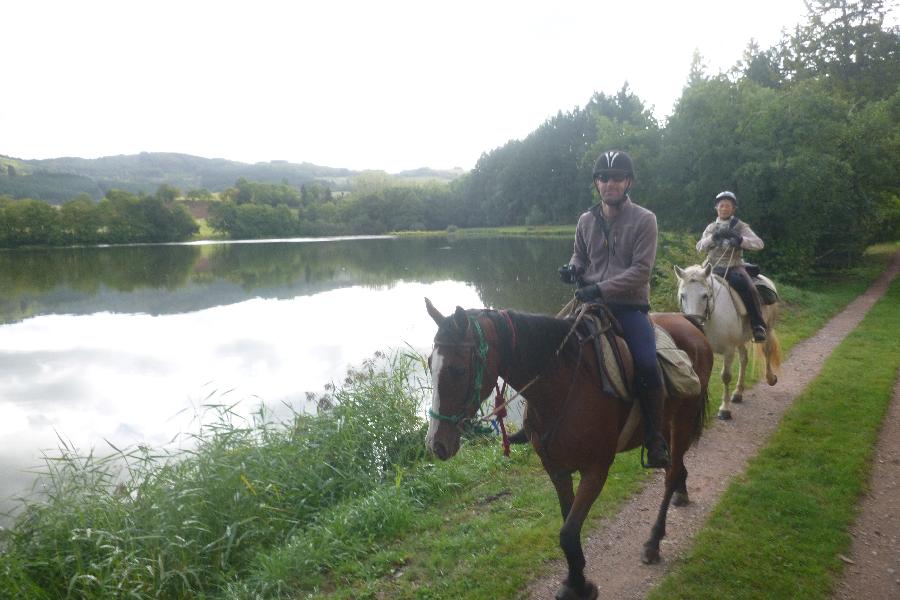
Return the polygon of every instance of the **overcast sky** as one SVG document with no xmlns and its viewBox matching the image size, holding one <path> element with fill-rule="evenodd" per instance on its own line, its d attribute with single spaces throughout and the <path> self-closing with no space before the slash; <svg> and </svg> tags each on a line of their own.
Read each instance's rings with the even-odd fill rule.
<svg viewBox="0 0 900 600">
<path fill-rule="evenodd" d="M 0 154 L 26 159 L 65 156 L 94 157 L 150 151 L 177 152 L 249 162 L 283 160 L 357 169 L 472 168 L 482 153 L 527 134 L 556 112 L 584 105 L 595 91 L 613 94 L 626 82 L 662 118 L 669 115 L 686 82 L 694 50 L 701 52 L 709 74 L 728 69 L 739 60 L 752 37 L 765 49 L 780 40 L 782 31 L 805 20 L 803 0 L 557 1 L 552 2 L 446 1 L 114 0 L 29 0 L 5 4 L 0 12 L 0 54 L 3 58 L 0 92 Z"/>
</svg>

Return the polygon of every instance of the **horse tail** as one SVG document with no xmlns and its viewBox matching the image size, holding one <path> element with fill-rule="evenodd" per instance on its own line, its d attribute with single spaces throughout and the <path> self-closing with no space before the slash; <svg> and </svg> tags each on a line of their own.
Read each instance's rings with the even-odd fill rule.
<svg viewBox="0 0 900 600">
<path fill-rule="evenodd" d="M 761 365 L 766 360 L 774 373 L 779 373 L 783 358 L 782 351 L 779 339 L 774 329 L 770 329 L 767 338 L 767 342 L 753 344 L 756 364 Z"/>
</svg>

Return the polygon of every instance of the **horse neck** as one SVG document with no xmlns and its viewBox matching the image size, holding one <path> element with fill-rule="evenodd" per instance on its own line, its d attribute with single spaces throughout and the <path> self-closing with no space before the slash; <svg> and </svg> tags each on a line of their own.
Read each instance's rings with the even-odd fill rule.
<svg viewBox="0 0 900 600">
<path fill-rule="evenodd" d="M 709 319 L 709 324 L 713 330 L 718 329 L 724 332 L 730 331 L 732 332 L 725 335 L 733 335 L 734 331 L 740 332 L 742 328 L 742 320 L 737 310 L 731 297 L 731 293 L 727 284 L 723 283 L 713 276 L 711 276 L 714 305 L 711 311 Z M 711 335 L 716 335 L 713 331 Z"/>
<path fill-rule="evenodd" d="M 503 375 L 514 388 L 526 384 L 547 369 L 557 358 L 557 350 L 570 329 L 570 324 L 564 320 L 542 315 L 535 315 L 509 312 L 509 316 L 515 332 L 515 343 L 512 349 L 512 354 L 505 362 Z"/>
</svg>

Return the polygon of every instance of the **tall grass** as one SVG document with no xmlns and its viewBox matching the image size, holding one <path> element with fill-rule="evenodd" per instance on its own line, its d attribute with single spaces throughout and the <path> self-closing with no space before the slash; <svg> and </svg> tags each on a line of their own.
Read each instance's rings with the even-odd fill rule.
<svg viewBox="0 0 900 600">
<path fill-rule="evenodd" d="M 239 419 L 229 407 L 218 407 L 219 418 L 196 433 L 192 450 L 176 453 L 158 452 L 144 446 L 104 456 L 84 455 L 63 444 L 58 456 L 48 457 L 41 478 L 44 495 L 25 500 L 22 513 L 8 533 L 0 561 L 0 596 L 62 598 L 154 597 L 175 598 L 216 595 L 251 568 L 261 552 L 284 543 L 312 573 L 328 568 L 335 555 L 354 551 L 351 536 L 331 535 L 342 527 L 365 540 L 370 535 L 357 529 L 365 521 L 370 531 L 385 532 L 407 502 L 382 483 L 392 483 L 422 456 L 424 431 L 418 412 L 424 390 L 415 379 L 417 356 L 400 354 L 367 362 L 360 370 L 351 372 L 319 415 L 293 414 L 289 422 L 273 423 L 262 412 L 249 422 Z M 322 542 L 327 538 L 336 540 L 330 547 Z"/>
</svg>

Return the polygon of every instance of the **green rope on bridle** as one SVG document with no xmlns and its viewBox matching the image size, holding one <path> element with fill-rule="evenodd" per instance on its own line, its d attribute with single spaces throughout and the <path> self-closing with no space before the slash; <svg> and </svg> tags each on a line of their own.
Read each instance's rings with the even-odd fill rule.
<svg viewBox="0 0 900 600">
<path fill-rule="evenodd" d="M 488 346 L 481 326 L 477 319 L 469 317 L 469 322 L 475 332 L 476 342 L 473 347 L 474 378 L 472 383 L 473 387 L 472 396 L 470 402 L 471 406 L 479 407 L 481 404 L 480 393 L 482 388 L 488 350 Z M 427 411 L 430 417 L 440 420 L 448 421 L 458 425 L 469 420 L 469 418 L 465 416 L 466 408 L 464 407 L 462 412 L 457 415 L 448 416 L 437 413 L 430 409 Z"/>
</svg>

